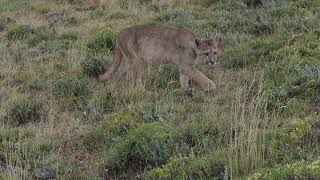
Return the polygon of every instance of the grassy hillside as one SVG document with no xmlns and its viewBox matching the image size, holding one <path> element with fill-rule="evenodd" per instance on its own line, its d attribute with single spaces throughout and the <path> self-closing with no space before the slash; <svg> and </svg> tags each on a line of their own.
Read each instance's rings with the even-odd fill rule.
<svg viewBox="0 0 320 180">
<path fill-rule="evenodd" d="M 6 179 L 28 179 L 37 177 L 54 176 L 60 179 L 100 179 L 98 177 L 132 179 L 238 179 L 242 178 L 267 179 L 320 179 L 320 0 L 312 0 L 138 0 L 0 0 L 0 177 Z M 201 63 L 197 67 L 217 84 L 217 90 L 211 93 L 195 90 L 184 92 L 179 89 L 179 71 L 175 65 L 165 65 L 158 67 L 146 67 L 143 73 L 147 91 L 141 93 L 130 86 L 130 72 L 119 89 L 112 90 L 109 83 L 96 82 L 96 77 L 107 69 L 112 61 L 115 39 L 119 31 L 123 28 L 138 24 L 186 27 L 218 41 L 222 52 L 220 58 L 222 66 L 212 69 Z M 196 83 L 192 81 L 193 88 L 199 89 Z"/>
</svg>

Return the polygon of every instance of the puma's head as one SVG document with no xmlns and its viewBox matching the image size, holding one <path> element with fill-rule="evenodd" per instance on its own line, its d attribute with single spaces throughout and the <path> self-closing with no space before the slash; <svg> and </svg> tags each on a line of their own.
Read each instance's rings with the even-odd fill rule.
<svg viewBox="0 0 320 180">
<path fill-rule="evenodd" d="M 198 56 L 199 55 L 204 55 L 208 57 L 208 65 L 212 67 L 213 67 L 219 63 L 218 54 L 219 56 L 219 50 L 217 46 L 217 44 L 214 40 L 201 37 L 197 38 L 196 37 L 195 42 L 198 50 L 197 51 Z"/>
</svg>

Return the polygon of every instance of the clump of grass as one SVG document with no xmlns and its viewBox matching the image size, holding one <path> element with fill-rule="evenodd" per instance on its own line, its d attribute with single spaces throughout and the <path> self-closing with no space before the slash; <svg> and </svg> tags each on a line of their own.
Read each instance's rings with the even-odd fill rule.
<svg viewBox="0 0 320 180">
<path fill-rule="evenodd" d="M 9 30 L 8 33 L 7 38 L 8 36 L 8 40 L 12 41 L 13 40 L 21 40 L 25 39 L 33 33 L 34 33 L 34 29 L 30 26 L 32 25 L 22 25 L 18 26 Z"/>
<path fill-rule="evenodd" d="M 109 29 L 105 30 L 102 30 L 97 32 L 97 33 L 90 37 L 86 45 L 86 53 L 88 57 L 92 57 L 95 56 L 108 54 L 109 52 L 114 50 L 115 45 L 116 37 L 117 34 L 115 30 Z"/>
<path fill-rule="evenodd" d="M 65 76 L 60 78 L 53 84 L 52 89 L 53 93 L 58 95 L 73 96 L 85 96 L 89 94 L 89 89 L 88 82 L 87 80 L 83 78 L 79 78 L 78 76 L 74 75 L 68 75 L 70 76 Z"/>
<path fill-rule="evenodd" d="M 31 78 L 27 83 L 29 88 L 32 90 L 40 91 L 46 89 L 48 87 L 48 83 L 44 80 L 39 78 L 40 77 L 35 76 Z"/>
<path fill-rule="evenodd" d="M 31 122 L 36 122 L 40 120 L 41 120 L 41 118 L 45 116 L 45 109 L 44 102 L 40 99 L 32 97 L 26 97 L 13 103 L 10 108 L 8 113 L 10 121 L 10 123 L 16 125 L 20 125 L 25 124 Z"/>
</svg>

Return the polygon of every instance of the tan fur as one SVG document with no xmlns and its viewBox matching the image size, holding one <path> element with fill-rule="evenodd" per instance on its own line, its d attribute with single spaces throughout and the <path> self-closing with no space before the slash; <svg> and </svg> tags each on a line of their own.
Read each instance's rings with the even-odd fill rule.
<svg viewBox="0 0 320 180">
<path fill-rule="evenodd" d="M 114 88 L 117 87 L 120 81 L 126 74 L 129 68 L 129 63 L 132 67 L 133 71 L 133 81 L 134 85 L 141 89 L 145 89 L 141 77 L 142 65 L 143 63 L 154 64 L 160 64 L 173 63 L 178 65 L 180 70 L 180 82 L 182 90 L 188 90 L 189 86 L 188 82 L 190 78 L 195 80 L 204 90 L 209 91 L 215 89 L 216 85 L 202 73 L 195 68 L 197 57 L 202 54 L 207 54 L 212 61 L 209 61 L 213 64 L 216 62 L 217 48 L 216 44 L 212 41 L 197 35 L 188 29 L 179 29 L 167 27 L 155 26 L 157 27 L 139 26 L 135 26 L 123 30 L 119 33 L 116 44 L 114 60 L 113 63 L 106 73 L 100 76 L 98 80 L 103 81 L 112 77 L 112 84 Z"/>
</svg>

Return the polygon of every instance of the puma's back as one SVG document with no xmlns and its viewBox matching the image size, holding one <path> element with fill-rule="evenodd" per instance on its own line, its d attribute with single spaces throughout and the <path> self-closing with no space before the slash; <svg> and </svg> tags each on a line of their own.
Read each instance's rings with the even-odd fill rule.
<svg viewBox="0 0 320 180">
<path fill-rule="evenodd" d="M 169 27 L 153 26 L 155 27 L 145 26 L 136 26 L 125 29 L 119 33 L 117 40 L 117 45 L 125 56 L 130 59 L 134 59 L 138 58 L 147 63 L 158 64 L 171 62 L 178 63 L 179 49 L 184 47 L 191 47 L 195 46 L 194 41 L 194 34 L 190 31 L 186 29 L 178 29 Z"/>
</svg>

